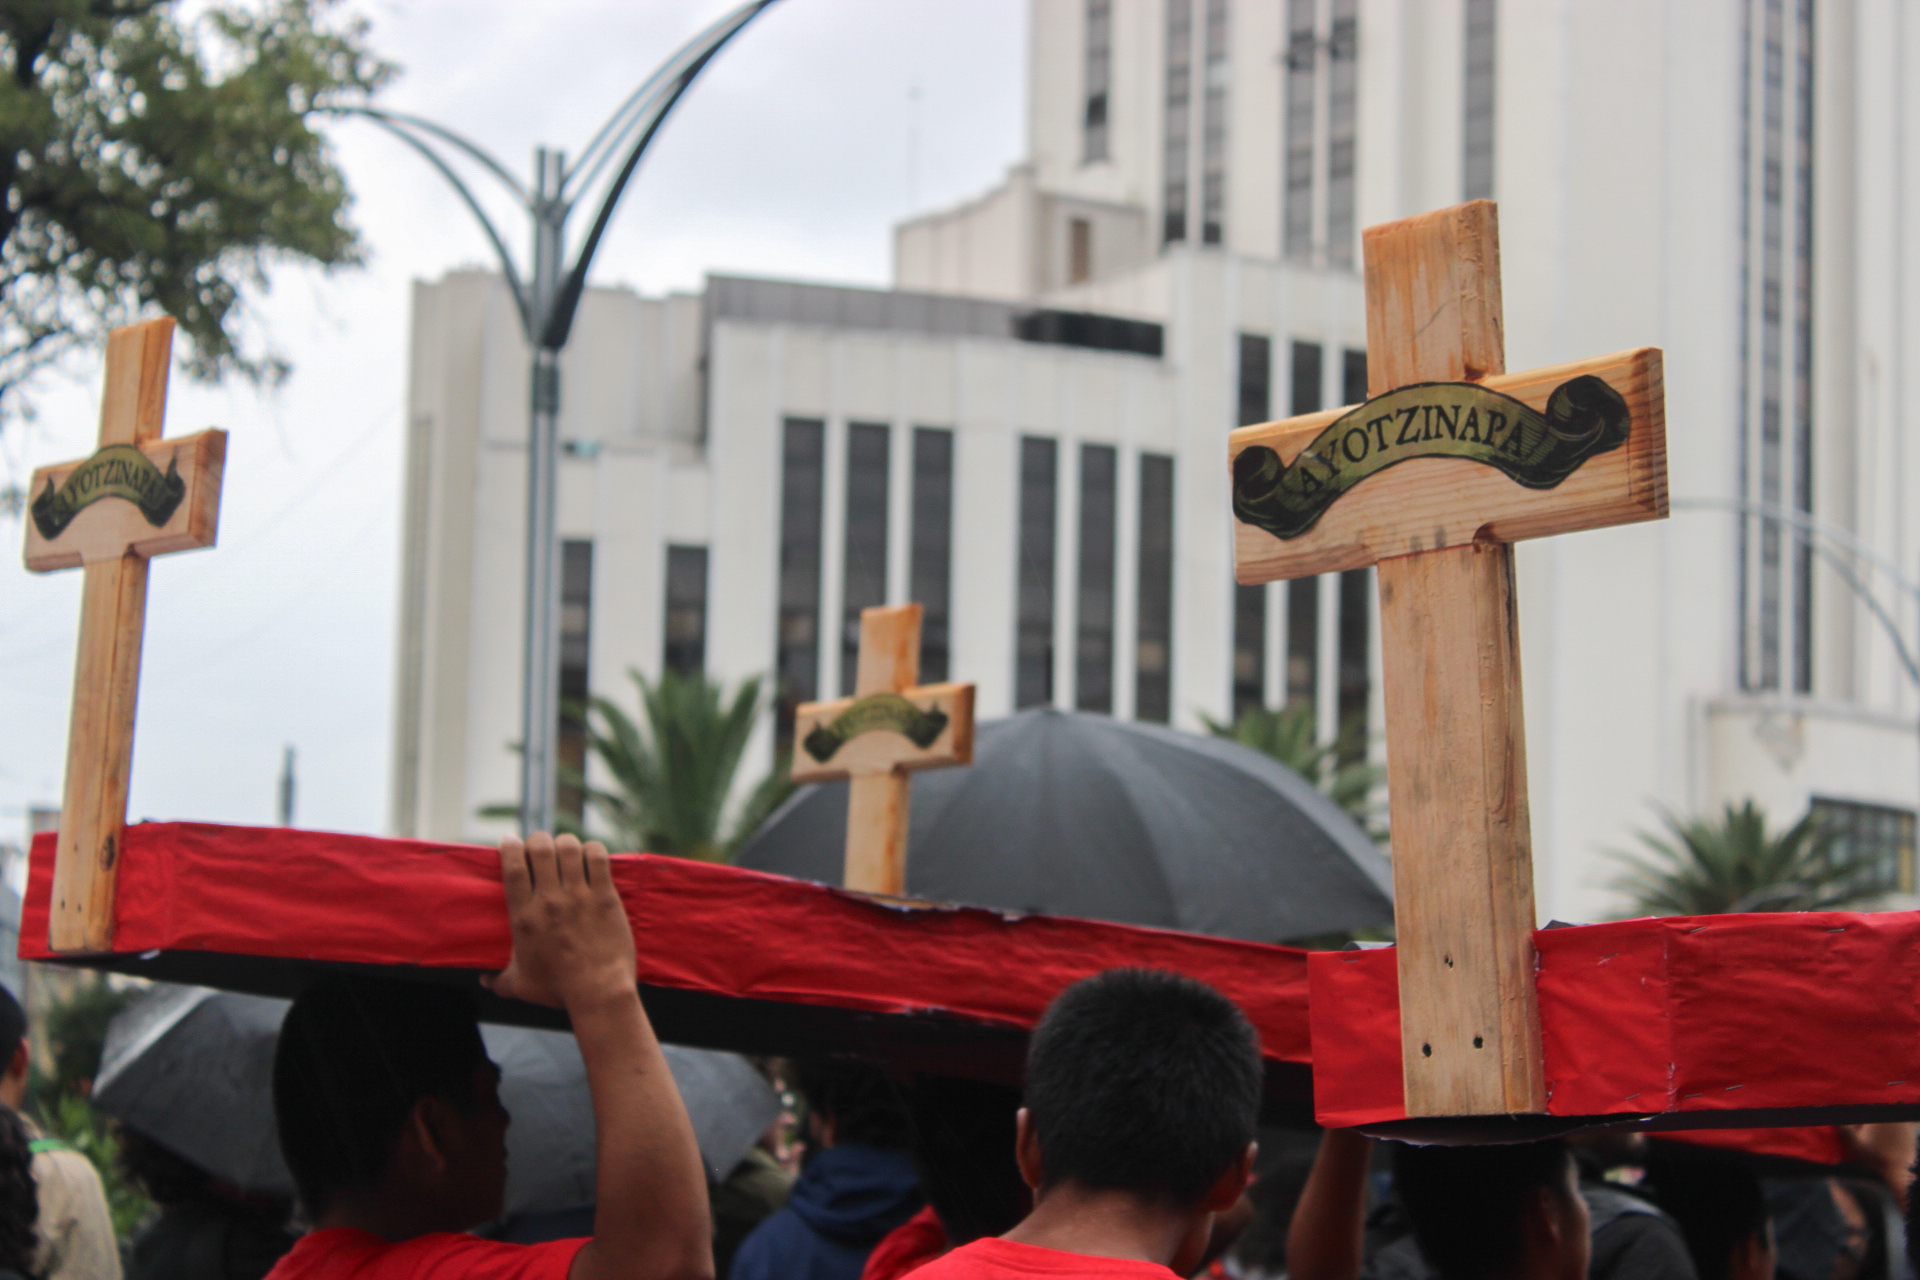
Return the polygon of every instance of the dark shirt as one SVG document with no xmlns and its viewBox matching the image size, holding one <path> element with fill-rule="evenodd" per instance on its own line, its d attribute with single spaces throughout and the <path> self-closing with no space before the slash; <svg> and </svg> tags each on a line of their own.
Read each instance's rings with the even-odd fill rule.
<svg viewBox="0 0 1920 1280">
<path fill-rule="evenodd" d="M 858 1280 L 874 1245 L 922 1208 L 923 1200 L 910 1154 L 850 1144 L 825 1149 L 809 1159 L 793 1187 L 786 1206 L 763 1221 L 742 1243 L 729 1270 L 729 1280 Z"/>
<path fill-rule="evenodd" d="M 1593 1221 L 1589 1280 L 1696 1280 L 1696 1272 L 1680 1231 L 1672 1219 L 1648 1201 L 1610 1183 L 1583 1183 L 1581 1190 Z M 1367 1280 L 1434 1280 L 1435 1272 L 1427 1265 L 1410 1233 L 1393 1238 L 1393 1226 L 1406 1220 L 1396 1214 L 1376 1214 L 1369 1224 L 1369 1245 L 1379 1244 L 1362 1271 Z"/>
<path fill-rule="evenodd" d="M 164 1207 L 158 1217 L 134 1236 L 126 1280 L 261 1280 L 295 1244 L 295 1237 L 258 1217 L 209 1205 L 187 1204 Z"/>
</svg>

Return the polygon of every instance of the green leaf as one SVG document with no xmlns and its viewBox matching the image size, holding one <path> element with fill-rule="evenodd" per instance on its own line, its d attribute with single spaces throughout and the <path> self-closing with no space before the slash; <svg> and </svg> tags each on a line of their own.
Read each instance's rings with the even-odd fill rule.
<svg viewBox="0 0 1920 1280">
<path fill-rule="evenodd" d="M 1608 885 L 1631 904 L 1632 914 L 1681 916 L 1747 912 L 1836 910 L 1863 907 L 1895 887 L 1881 882 L 1877 868 L 1837 858 L 1833 834 L 1819 830 L 1811 813 L 1783 832 L 1770 833 L 1765 813 L 1750 799 L 1737 806 L 1730 803 L 1717 819 L 1685 819 L 1663 812 L 1664 834 L 1640 832 L 1643 850 L 1610 854 L 1624 869 Z"/>
<path fill-rule="evenodd" d="M 1239 742 L 1270 756 L 1301 775 L 1348 813 L 1377 844 L 1386 844 L 1385 807 L 1375 803 L 1374 796 L 1385 775 L 1384 769 L 1365 761 L 1366 733 L 1363 717 L 1351 717 L 1333 744 L 1319 743 L 1315 710 L 1310 703 L 1298 702 L 1277 711 L 1259 707 L 1246 708 L 1230 725 L 1201 716 L 1210 733 Z"/>
</svg>

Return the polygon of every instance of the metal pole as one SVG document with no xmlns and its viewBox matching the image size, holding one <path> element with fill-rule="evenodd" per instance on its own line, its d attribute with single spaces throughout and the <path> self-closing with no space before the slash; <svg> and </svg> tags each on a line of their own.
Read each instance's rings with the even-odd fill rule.
<svg viewBox="0 0 1920 1280">
<path fill-rule="evenodd" d="M 520 826 L 523 834 L 552 829 L 558 718 L 558 565 L 556 524 L 560 371 L 558 349 L 539 342 L 562 278 L 565 223 L 569 207 L 560 194 L 564 173 L 564 155 L 540 147 L 535 153 L 536 184 L 533 201 L 534 237 L 530 311 L 535 320 L 530 335 L 536 339 L 531 375 L 527 470 L 528 479 L 522 719 L 523 723 Z"/>
</svg>

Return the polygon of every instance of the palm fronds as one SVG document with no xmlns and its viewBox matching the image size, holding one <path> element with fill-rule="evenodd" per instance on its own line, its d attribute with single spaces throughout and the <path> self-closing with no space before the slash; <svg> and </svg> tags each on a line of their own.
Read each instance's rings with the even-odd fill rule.
<svg viewBox="0 0 1920 1280">
<path fill-rule="evenodd" d="M 1333 744 L 1318 742 L 1315 708 L 1309 703 L 1295 703 L 1277 711 L 1259 707 L 1246 708 L 1230 725 L 1201 716 L 1210 733 L 1240 742 L 1270 756 L 1303 776 L 1349 814 L 1378 843 L 1387 840 L 1381 809 L 1372 799 L 1385 770 L 1364 760 L 1365 724 L 1357 717 L 1350 721 Z"/>
<path fill-rule="evenodd" d="M 1608 885 L 1628 900 L 1636 914 L 1681 915 L 1846 909 L 1863 905 L 1887 891 L 1875 868 L 1835 857 L 1835 836 L 1820 829 L 1811 813 L 1781 833 L 1769 832 L 1765 812 L 1749 799 L 1738 806 L 1729 804 L 1718 819 L 1683 819 L 1663 813 L 1666 834 L 1640 832 L 1645 851 L 1613 853 L 1625 870 Z"/>
</svg>

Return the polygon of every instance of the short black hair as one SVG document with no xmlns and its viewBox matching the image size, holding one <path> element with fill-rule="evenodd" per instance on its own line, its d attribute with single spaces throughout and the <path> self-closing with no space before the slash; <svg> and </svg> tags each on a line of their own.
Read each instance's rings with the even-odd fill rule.
<svg viewBox="0 0 1920 1280">
<path fill-rule="evenodd" d="M 1700 1280 L 1727 1280 L 1734 1248 L 1767 1232 L 1771 1214 L 1758 1176 L 1746 1164 L 1724 1159 L 1667 1163 L 1652 1184 L 1658 1203 L 1679 1225 Z"/>
<path fill-rule="evenodd" d="M 475 1105 L 475 1070 L 488 1061 L 471 996 L 452 988 L 357 975 L 328 977 L 300 994 L 284 1019 L 275 1055 L 273 1078 L 275 1112 L 282 1151 L 309 1216 L 324 1213 L 336 1192 L 372 1187 L 386 1174 L 405 1121 L 420 1098 L 437 1095 L 464 1107 Z"/>
<path fill-rule="evenodd" d="M 794 1063 L 795 1084 L 813 1111 L 834 1121 L 836 1142 L 889 1150 L 905 1150 L 910 1144 L 910 1124 L 901 1092 L 883 1069 L 863 1062 L 822 1058 Z"/>
<path fill-rule="evenodd" d="M 1000 1236 L 1018 1224 L 1030 1209 L 1030 1195 L 1019 1170 L 1015 1152 L 1020 1091 L 1010 1086 L 970 1080 L 922 1075 L 908 1093 L 914 1133 L 913 1154 L 922 1189 L 936 1213 L 950 1245 L 956 1248 L 987 1236 Z"/>
<path fill-rule="evenodd" d="M 1041 1151 L 1046 1187 L 1070 1181 L 1092 1189 L 1123 1190 L 1155 1202 L 1186 1207 L 1198 1203 L 1254 1139 L 1263 1085 L 1258 1035 L 1235 1003 L 1203 983 L 1167 971 L 1113 969 L 1069 986 L 1054 1001 L 1031 1036 L 1024 1097 Z"/>
<path fill-rule="evenodd" d="M 1571 1166 L 1571 1152 L 1563 1141 L 1477 1146 L 1417 1146 L 1396 1144 L 1393 1155 L 1395 1189 L 1422 1255 L 1443 1280 L 1483 1280 L 1511 1272 L 1521 1261 L 1524 1214 L 1531 1194 L 1563 1184 Z"/>
<path fill-rule="evenodd" d="M 4 984 L 0 984 L 0 1072 L 4 1071 L 11 1063 L 26 1035 L 27 1021 L 24 1011 L 13 993 Z"/>
</svg>

